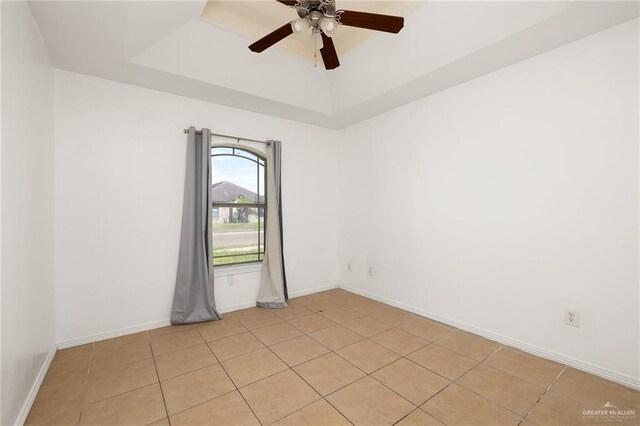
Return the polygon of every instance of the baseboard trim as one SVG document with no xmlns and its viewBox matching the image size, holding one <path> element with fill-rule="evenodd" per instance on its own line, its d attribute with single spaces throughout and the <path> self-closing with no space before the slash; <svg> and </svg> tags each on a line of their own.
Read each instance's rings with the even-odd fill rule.
<svg viewBox="0 0 640 426">
<path fill-rule="evenodd" d="M 78 338 L 71 339 L 59 342 L 57 344 L 58 349 L 64 349 L 68 348 L 96 342 L 107 339 L 150 330 L 170 325 L 170 320 L 167 319 L 141 324 L 105 332 L 98 333 Z"/>
<path fill-rule="evenodd" d="M 243 309 L 251 308 L 256 306 L 256 301 L 251 301 L 253 302 L 245 302 L 237 304 L 224 306 L 225 307 L 217 307 L 217 311 L 221 314 L 223 314 Z"/>
<path fill-rule="evenodd" d="M 55 345 L 59 350 L 91 343 L 135 333 L 146 331 L 170 325 L 170 319 L 164 319 L 158 321 L 150 322 L 114 330 L 94 334 L 78 338 L 71 339 L 59 342 Z M 256 306 L 255 300 L 237 304 L 218 307 L 218 312 L 223 314 L 242 309 L 250 308 Z M 337 288 L 339 285 L 331 285 L 291 292 L 290 295 L 293 298 Z"/>
<path fill-rule="evenodd" d="M 26 421 L 28 415 L 48 370 L 57 350 L 54 345 L 47 354 L 42 365 L 26 398 L 16 420 L 16 425 L 23 425 Z"/>
<path fill-rule="evenodd" d="M 325 286 L 302 290 L 291 292 L 289 294 L 290 298 L 294 298 L 330 290 L 340 287 L 336 284 L 333 285 Z"/>
<path fill-rule="evenodd" d="M 481 328 L 462 322 L 391 299 L 374 294 L 367 291 L 346 285 L 339 285 L 338 287 L 365 297 L 385 303 L 416 314 L 487 338 L 532 354 L 544 358 L 549 359 L 621 384 L 636 389 L 640 389 L 640 380 L 626 375 L 561 354 Z"/>
</svg>

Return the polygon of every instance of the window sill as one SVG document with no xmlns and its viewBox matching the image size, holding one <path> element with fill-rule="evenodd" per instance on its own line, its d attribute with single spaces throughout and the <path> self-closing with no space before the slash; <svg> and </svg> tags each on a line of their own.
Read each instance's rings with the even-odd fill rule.
<svg viewBox="0 0 640 426">
<path fill-rule="evenodd" d="M 262 261 L 258 262 L 254 262 L 243 265 L 233 265 L 225 266 L 223 265 L 214 267 L 214 277 L 221 277 L 225 276 L 243 274 L 250 273 L 261 272 L 262 268 Z"/>
</svg>

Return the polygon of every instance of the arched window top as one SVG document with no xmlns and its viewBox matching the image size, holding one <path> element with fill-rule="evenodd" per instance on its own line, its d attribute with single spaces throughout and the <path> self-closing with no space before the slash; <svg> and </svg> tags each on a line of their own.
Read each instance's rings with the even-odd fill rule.
<svg viewBox="0 0 640 426">
<path fill-rule="evenodd" d="M 254 152 L 242 148 L 222 146 L 216 146 L 211 149 L 212 171 L 212 201 L 216 203 L 265 204 L 265 158 Z"/>
<path fill-rule="evenodd" d="M 264 166 L 265 162 L 265 158 L 254 152 L 248 149 L 244 148 L 233 147 L 227 146 L 213 146 L 211 153 L 212 157 L 225 157 L 223 156 L 242 157 L 248 160 L 262 164 Z"/>
</svg>

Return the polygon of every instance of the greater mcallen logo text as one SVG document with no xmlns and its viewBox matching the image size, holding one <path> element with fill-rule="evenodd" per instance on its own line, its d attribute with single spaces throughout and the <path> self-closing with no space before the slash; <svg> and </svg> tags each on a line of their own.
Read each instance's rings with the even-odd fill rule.
<svg viewBox="0 0 640 426">
<path fill-rule="evenodd" d="M 629 410 L 619 409 L 614 405 L 607 401 L 600 409 L 592 410 L 583 410 L 583 416 L 593 418 L 597 420 L 604 421 L 622 421 L 631 419 L 635 418 L 636 413 L 635 410 Z"/>
</svg>

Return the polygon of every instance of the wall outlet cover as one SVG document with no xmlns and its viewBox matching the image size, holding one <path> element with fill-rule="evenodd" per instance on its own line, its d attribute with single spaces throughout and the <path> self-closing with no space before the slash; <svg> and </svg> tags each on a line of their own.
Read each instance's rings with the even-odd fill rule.
<svg viewBox="0 0 640 426">
<path fill-rule="evenodd" d="M 567 309 L 565 311 L 565 324 L 571 326 L 575 327 L 579 327 L 580 325 L 580 313 L 581 312 Z"/>
</svg>

